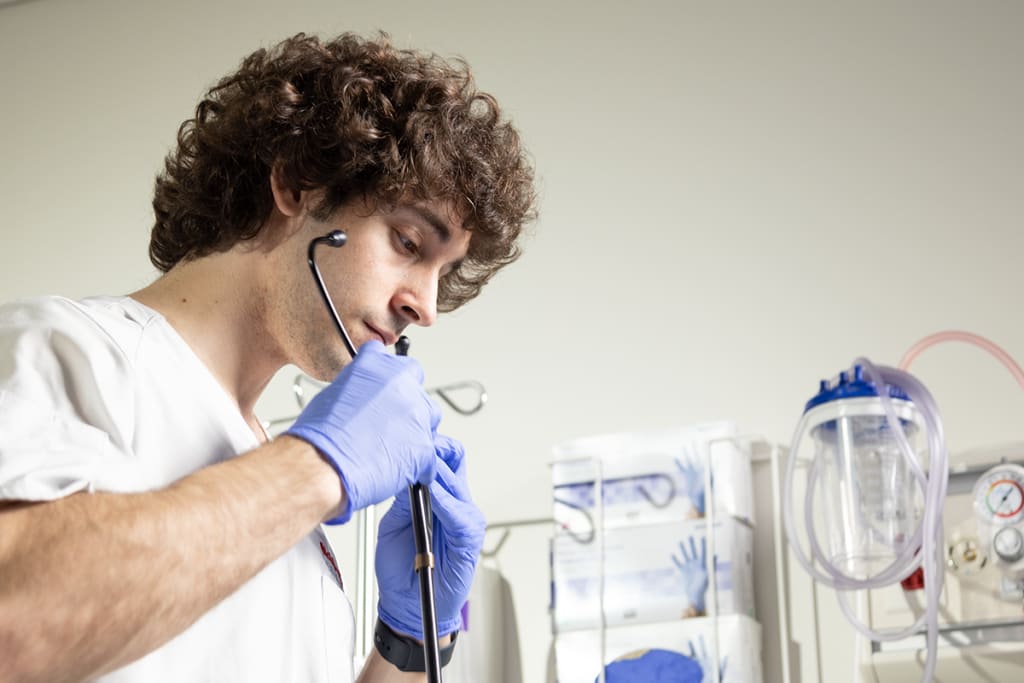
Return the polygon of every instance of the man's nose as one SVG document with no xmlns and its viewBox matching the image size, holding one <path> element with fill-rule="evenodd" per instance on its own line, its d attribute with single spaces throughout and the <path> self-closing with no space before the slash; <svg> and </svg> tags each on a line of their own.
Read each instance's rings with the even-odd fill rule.
<svg viewBox="0 0 1024 683">
<path fill-rule="evenodd" d="M 436 275 L 430 274 L 408 279 L 396 294 L 394 304 L 403 317 L 411 323 L 426 327 L 433 325 L 437 316 L 437 304 L 438 282 Z"/>
</svg>

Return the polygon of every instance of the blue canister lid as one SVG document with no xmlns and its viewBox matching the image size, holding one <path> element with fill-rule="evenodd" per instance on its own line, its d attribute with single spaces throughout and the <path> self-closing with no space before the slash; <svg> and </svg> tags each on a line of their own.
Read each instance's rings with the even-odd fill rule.
<svg viewBox="0 0 1024 683">
<path fill-rule="evenodd" d="M 875 384 L 865 379 L 862 365 L 854 365 L 852 377 L 848 371 L 841 371 L 833 384 L 828 380 L 821 380 L 818 393 L 809 400 L 805 407 L 805 413 L 820 405 L 839 400 L 866 397 L 877 397 L 879 394 Z M 910 401 L 909 397 L 900 387 L 888 384 L 888 394 L 890 398 Z"/>
</svg>

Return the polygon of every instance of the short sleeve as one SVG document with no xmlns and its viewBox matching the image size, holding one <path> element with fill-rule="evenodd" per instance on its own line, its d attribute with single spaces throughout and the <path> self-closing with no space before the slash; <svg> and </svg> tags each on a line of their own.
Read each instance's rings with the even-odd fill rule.
<svg viewBox="0 0 1024 683">
<path fill-rule="evenodd" d="M 0 307 L 0 500 L 49 501 L 81 491 L 105 490 L 112 491 L 132 490 L 136 465 L 131 453 L 133 400 L 130 364 L 122 350 L 95 319 L 74 302 L 56 297 L 30 300 Z"/>
</svg>

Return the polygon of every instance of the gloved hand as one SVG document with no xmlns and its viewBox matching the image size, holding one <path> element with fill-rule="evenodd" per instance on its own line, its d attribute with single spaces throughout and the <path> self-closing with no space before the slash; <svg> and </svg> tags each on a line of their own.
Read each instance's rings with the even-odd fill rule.
<svg viewBox="0 0 1024 683">
<path fill-rule="evenodd" d="M 685 461 L 675 457 L 675 462 L 683 480 L 683 492 L 690 500 L 697 517 L 703 517 L 705 513 L 705 484 L 703 460 L 688 445 L 685 449 Z"/>
<path fill-rule="evenodd" d="M 423 370 L 414 359 L 387 353 L 381 341 L 371 341 L 363 345 L 355 359 L 340 372 L 337 378 L 314 397 L 286 433 L 311 443 L 330 463 L 339 474 L 346 493 L 345 510 L 327 523 L 338 524 L 348 521 L 354 511 L 387 499 L 416 482 L 426 483 L 433 479 L 435 462 L 434 433 L 440 421 L 440 409 L 427 395 L 423 387 Z"/>
<path fill-rule="evenodd" d="M 701 549 L 698 555 L 694 537 L 689 538 L 690 553 L 683 542 L 679 543 L 682 559 L 678 559 L 674 554 L 670 557 L 679 570 L 683 581 L 683 588 L 692 607 L 700 614 L 705 613 L 705 599 L 709 580 L 706 563 L 706 539 L 701 538 Z"/>
<path fill-rule="evenodd" d="M 703 635 L 700 635 L 698 644 L 696 648 L 693 640 L 688 640 L 689 654 L 690 658 L 697 662 L 701 667 L 703 674 L 700 683 L 715 683 L 713 672 L 713 659 L 709 654 L 706 647 Z M 724 681 L 728 660 L 728 655 L 723 655 L 719 668 L 719 675 L 718 682 Z"/>
<path fill-rule="evenodd" d="M 434 557 L 433 575 L 438 634 L 444 636 L 460 629 L 462 608 L 468 598 L 486 527 L 484 516 L 471 499 L 467 481 L 463 447 L 459 442 L 439 434 L 436 438 L 437 459 L 435 479 L 429 487 L 433 511 L 432 542 Z M 409 496 L 404 490 L 398 494 L 390 510 L 385 514 L 380 523 L 375 562 L 379 591 L 378 613 L 381 620 L 395 631 L 423 640 L 422 616 L 418 576 L 414 569 L 415 550 Z"/>
</svg>

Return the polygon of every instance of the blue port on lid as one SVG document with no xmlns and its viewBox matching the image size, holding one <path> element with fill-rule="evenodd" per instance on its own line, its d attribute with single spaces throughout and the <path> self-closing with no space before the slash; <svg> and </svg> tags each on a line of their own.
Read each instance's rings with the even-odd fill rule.
<svg viewBox="0 0 1024 683">
<path fill-rule="evenodd" d="M 830 402 L 847 399 L 879 396 L 877 387 L 864 377 L 863 366 L 855 365 L 852 369 L 852 378 L 848 371 L 841 371 L 834 383 L 827 380 L 821 380 L 819 387 L 819 392 L 808 401 L 805 406 L 805 413 L 816 407 Z M 900 387 L 893 385 L 887 385 L 889 398 L 911 401 L 909 397 Z"/>
</svg>

